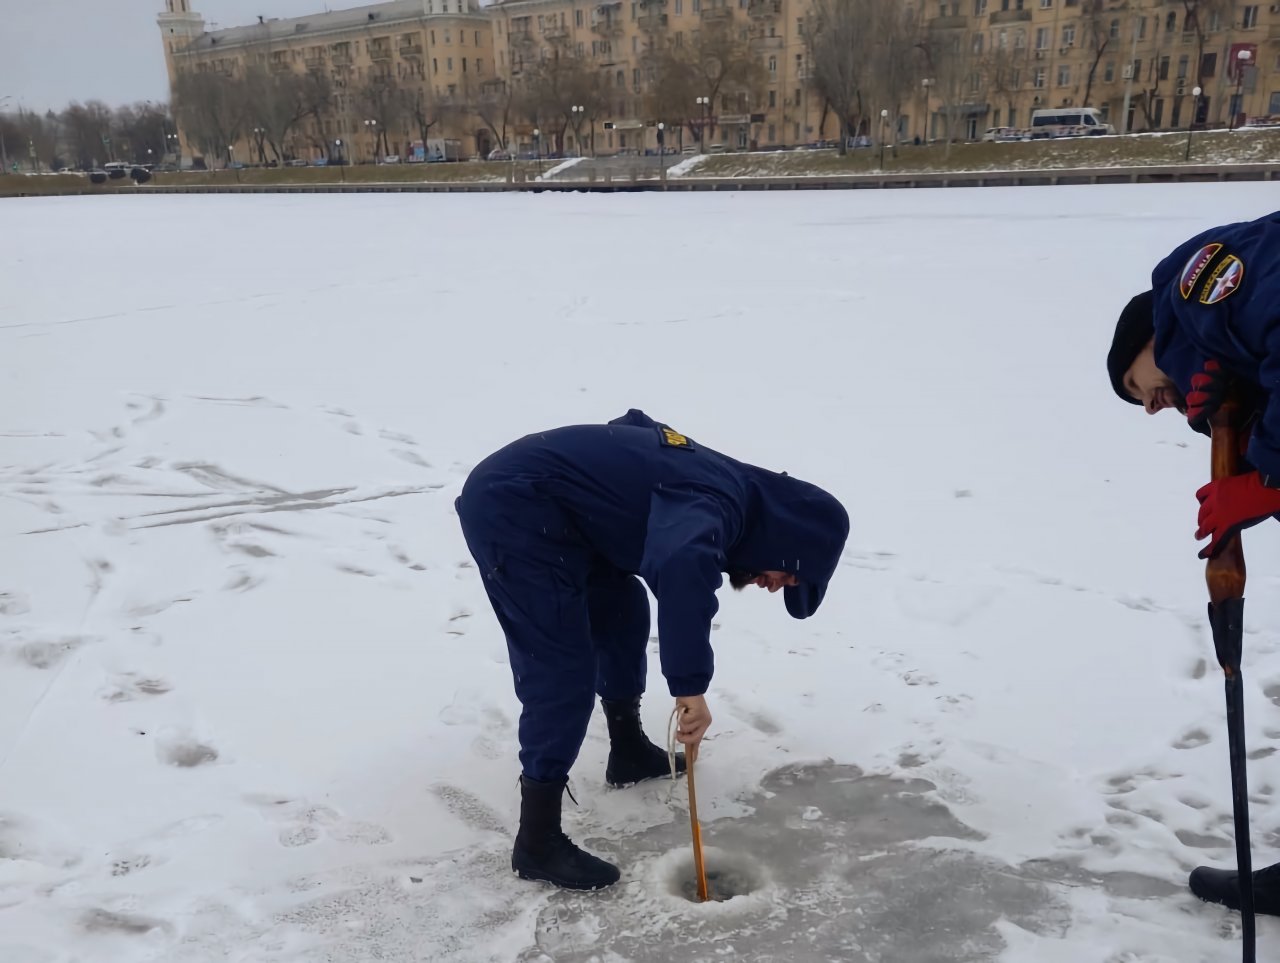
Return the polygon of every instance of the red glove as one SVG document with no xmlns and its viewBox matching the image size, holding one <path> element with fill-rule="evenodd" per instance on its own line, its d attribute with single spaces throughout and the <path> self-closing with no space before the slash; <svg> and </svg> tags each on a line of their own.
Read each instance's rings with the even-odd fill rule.
<svg viewBox="0 0 1280 963">
<path fill-rule="evenodd" d="M 1189 391 L 1186 397 L 1187 419 L 1190 426 L 1198 431 L 1207 431 L 1210 419 L 1222 404 L 1226 392 L 1227 382 L 1227 374 L 1215 359 L 1204 362 L 1203 371 L 1192 376 Z"/>
<path fill-rule="evenodd" d="M 1195 536 L 1198 540 L 1212 535 L 1210 544 L 1197 555 L 1203 559 L 1215 557 L 1231 536 L 1280 512 L 1280 490 L 1264 486 L 1260 475 L 1256 470 L 1248 473 L 1218 479 L 1201 488 L 1196 494 L 1200 507 L 1198 515 L 1199 527 Z"/>
</svg>

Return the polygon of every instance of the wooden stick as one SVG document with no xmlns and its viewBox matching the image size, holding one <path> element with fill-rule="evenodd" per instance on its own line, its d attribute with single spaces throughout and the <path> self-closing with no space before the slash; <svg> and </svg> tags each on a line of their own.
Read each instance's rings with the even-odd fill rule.
<svg viewBox="0 0 1280 963">
<path fill-rule="evenodd" d="M 696 746 L 690 748 L 686 754 L 688 787 L 692 836 L 692 844 L 696 877 L 698 901 L 703 902 L 708 901 L 710 897 L 703 856 L 700 827 L 697 815 L 696 792 L 694 778 L 694 766 L 697 750 Z"/>
</svg>

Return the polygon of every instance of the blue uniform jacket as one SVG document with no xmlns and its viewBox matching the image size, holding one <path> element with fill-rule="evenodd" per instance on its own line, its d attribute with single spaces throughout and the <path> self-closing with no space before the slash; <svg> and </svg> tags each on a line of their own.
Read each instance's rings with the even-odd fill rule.
<svg viewBox="0 0 1280 963">
<path fill-rule="evenodd" d="M 555 502 L 599 560 L 623 572 L 641 576 L 657 600 L 661 666 L 673 696 L 703 694 L 714 672 L 710 633 L 723 572 L 776 570 L 796 574 L 800 585 L 783 589 L 787 610 L 796 618 L 806 618 L 819 607 L 850 531 L 847 512 L 832 495 L 809 483 L 737 461 L 711 449 L 633 409 L 609 424 L 569 426 L 526 436 L 491 456 L 472 473 L 505 479 Z M 510 538 L 526 537 L 512 530 Z"/>
<path fill-rule="evenodd" d="M 1185 242 L 1157 265 L 1152 274 L 1156 364 L 1186 396 L 1192 376 L 1202 369 L 1206 360 L 1214 359 L 1242 381 L 1261 389 L 1261 409 L 1247 452 L 1248 459 L 1262 474 L 1280 478 L 1280 288 L 1280 211 L 1249 222 L 1236 223 L 1209 230 Z"/>
</svg>

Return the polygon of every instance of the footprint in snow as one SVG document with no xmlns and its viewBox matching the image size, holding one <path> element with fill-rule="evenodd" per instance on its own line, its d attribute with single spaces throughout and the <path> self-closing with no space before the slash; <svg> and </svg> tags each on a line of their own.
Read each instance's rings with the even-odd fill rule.
<svg viewBox="0 0 1280 963">
<path fill-rule="evenodd" d="M 101 691 L 101 698 L 105 701 L 112 703 L 126 702 L 166 694 L 172 690 L 172 685 L 162 678 L 142 675 L 134 672 L 126 672 L 118 676 Z"/>
<path fill-rule="evenodd" d="M 358 845 L 383 845 L 392 842 L 392 835 L 383 827 L 371 822 L 347 820 L 336 810 L 326 805 L 313 805 L 290 797 L 265 794 L 253 794 L 245 797 L 246 801 L 258 808 L 264 817 L 284 824 L 277 837 L 281 845 L 287 848 L 295 848 L 312 844 L 326 835 L 337 842 Z"/>
<path fill-rule="evenodd" d="M 1203 730 L 1196 728 L 1188 731 L 1171 744 L 1173 748 L 1182 750 L 1195 748 L 1205 745 L 1211 741 L 1211 736 Z"/>
<path fill-rule="evenodd" d="M 219 753 L 217 749 L 200 740 L 188 730 L 180 728 L 164 729 L 157 737 L 155 747 L 157 759 L 162 763 L 179 768 L 193 768 L 215 762 L 219 759 Z"/>
</svg>

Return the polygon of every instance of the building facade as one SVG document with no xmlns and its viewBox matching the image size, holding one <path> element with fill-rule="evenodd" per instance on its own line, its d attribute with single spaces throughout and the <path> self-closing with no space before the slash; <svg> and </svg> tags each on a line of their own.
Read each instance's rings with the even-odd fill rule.
<svg viewBox="0 0 1280 963">
<path fill-rule="evenodd" d="M 257 72 L 319 78 L 327 93 L 323 104 L 290 123 L 287 155 L 308 159 L 323 155 L 365 162 L 381 154 L 406 155 L 431 137 L 456 138 L 465 156 L 487 156 L 495 146 L 515 151 L 620 153 L 654 149 L 661 124 L 666 147 L 740 150 L 831 142 L 840 136 L 840 123 L 813 83 L 814 65 L 804 31 L 813 27 L 813 0 L 501 0 L 481 9 L 476 0 L 402 0 L 212 31 L 188 0 L 168 0 L 159 18 L 171 84 L 194 72 L 241 80 Z M 1210 0 L 923 0 L 903 0 L 902 15 L 914 35 L 892 104 L 863 103 L 860 130 L 872 139 L 976 139 L 987 127 L 1029 127 L 1032 110 L 1092 105 L 1120 131 L 1183 129 L 1192 123 L 1227 127 L 1250 117 L 1280 116 L 1280 4 Z M 253 124 L 239 131 L 226 159 L 264 157 L 261 129 Z M 749 68 L 717 74 L 695 68 L 673 81 L 672 63 L 716 63 L 746 61 Z M 379 85 L 393 90 L 398 101 L 385 111 L 377 96 Z M 185 152 L 200 152 L 188 129 L 183 130 Z"/>
</svg>

